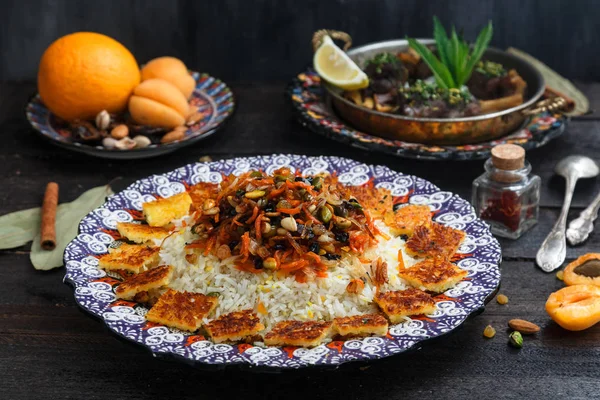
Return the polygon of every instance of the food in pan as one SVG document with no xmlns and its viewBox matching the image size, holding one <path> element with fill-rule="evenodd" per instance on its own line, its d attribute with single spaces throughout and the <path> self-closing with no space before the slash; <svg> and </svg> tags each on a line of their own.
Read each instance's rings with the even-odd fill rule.
<svg viewBox="0 0 600 400">
<path fill-rule="evenodd" d="M 369 86 L 360 90 L 348 90 L 343 93 L 344 97 L 359 105 L 376 111 L 413 117 L 434 118 L 450 118 L 476 116 L 506 109 L 522 104 L 527 84 L 514 69 L 508 70 L 502 65 L 483 58 L 484 53 L 492 36 L 491 22 L 482 30 L 472 48 L 453 28 L 449 37 L 437 18 L 434 18 L 434 29 L 435 45 L 430 48 L 413 39 L 408 39 L 410 47 L 406 51 L 398 53 L 381 53 L 375 55 L 364 63 L 363 69 L 369 79 Z"/>
<path fill-rule="evenodd" d="M 347 186 L 339 182 L 335 173 L 305 176 L 288 168 L 281 168 L 269 174 L 260 170 L 237 175 L 224 176 L 220 184 L 202 183 L 189 187 L 186 192 L 144 203 L 137 223 L 121 222 L 113 234 L 120 237 L 106 254 L 99 256 L 100 266 L 123 281 L 115 289 L 117 297 L 144 303 L 148 308 L 147 320 L 190 332 L 199 332 L 215 342 L 246 342 L 271 346 L 315 346 L 330 340 L 387 334 L 389 323 L 398 324 L 413 316 L 434 313 L 437 295 L 454 286 L 467 276 L 467 272 L 451 262 L 465 236 L 464 232 L 433 222 L 430 206 L 406 204 L 406 198 L 393 196 L 388 189 L 376 188 L 373 181 L 361 186 Z"/>
</svg>

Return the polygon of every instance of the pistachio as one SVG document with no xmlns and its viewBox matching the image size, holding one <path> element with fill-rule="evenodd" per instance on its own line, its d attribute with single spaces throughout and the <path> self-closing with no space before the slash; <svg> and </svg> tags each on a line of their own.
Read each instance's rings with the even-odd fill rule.
<svg viewBox="0 0 600 400">
<path fill-rule="evenodd" d="M 509 300 L 507 296 L 503 294 L 499 294 L 496 299 L 498 304 L 503 305 L 507 304 Z"/>
<path fill-rule="evenodd" d="M 519 349 L 523 347 L 523 338 L 520 332 L 516 331 L 513 331 L 509 336 L 509 343 L 514 347 Z"/>
<path fill-rule="evenodd" d="M 491 325 L 487 325 L 484 330 L 483 332 L 483 336 L 487 338 L 492 338 L 495 336 L 496 332 L 495 327 L 494 329 Z"/>
<path fill-rule="evenodd" d="M 98 113 L 95 119 L 95 124 L 97 128 L 101 130 L 105 130 L 109 127 L 111 120 L 110 114 L 105 110 L 103 110 L 99 113 Z"/>
<path fill-rule="evenodd" d="M 277 265 L 277 261 L 273 257 L 269 257 L 264 260 L 263 261 L 263 267 L 266 269 L 272 270 L 276 269 Z"/>
<path fill-rule="evenodd" d="M 133 139 L 136 144 L 136 148 L 143 148 L 148 147 L 151 143 L 150 139 L 147 137 L 142 135 L 138 135 L 133 138 Z"/>
<path fill-rule="evenodd" d="M 102 140 L 102 144 L 104 148 L 109 149 L 114 149 L 116 146 L 117 140 L 111 137 L 107 137 Z"/>
<path fill-rule="evenodd" d="M 275 236 L 277 233 L 277 228 L 274 226 L 269 224 L 269 231 L 263 233 L 263 238 L 269 238 Z"/>
<path fill-rule="evenodd" d="M 216 206 L 216 202 L 212 199 L 206 199 L 203 203 L 203 210 L 205 211 L 210 209 Z"/>
<path fill-rule="evenodd" d="M 276 209 L 286 209 L 291 208 L 291 204 L 286 200 L 280 200 L 276 205 Z"/>
<path fill-rule="evenodd" d="M 216 215 L 220 211 L 218 207 L 214 207 L 207 210 L 203 210 L 203 214 L 206 215 Z"/>
<path fill-rule="evenodd" d="M 284 236 L 286 235 L 288 231 L 286 229 L 282 228 L 277 228 L 276 230 L 276 234 L 280 236 Z"/>
<path fill-rule="evenodd" d="M 245 193 L 245 197 L 251 199 L 258 199 L 264 196 L 265 195 L 265 191 L 259 190 L 252 190 L 254 191 L 247 192 Z"/>
<path fill-rule="evenodd" d="M 183 139 L 185 136 L 185 131 L 179 130 L 174 130 L 165 134 L 161 139 L 161 143 L 169 143 L 177 141 Z"/>
<path fill-rule="evenodd" d="M 119 124 L 111 130 L 111 137 L 112 137 L 116 139 L 122 139 L 128 136 L 129 132 L 129 128 L 125 125 L 123 124 Z"/>
<path fill-rule="evenodd" d="M 316 205 L 313 204 L 309 206 L 308 209 L 309 212 L 312 213 L 316 210 Z"/>
<path fill-rule="evenodd" d="M 294 218 L 292 217 L 286 217 L 281 220 L 281 226 L 285 229 L 291 232 L 296 232 L 297 230 L 297 224 Z"/>
<path fill-rule="evenodd" d="M 346 230 L 350 228 L 352 226 L 352 222 L 346 218 L 335 216 L 334 219 L 334 223 L 337 228 L 342 230 Z"/>
<path fill-rule="evenodd" d="M 115 146 L 116 149 L 123 150 L 128 150 L 134 148 L 136 145 L 135 141 L 128 137 L 125 137 L 120 140 L 116 141 Z"/>
<path fill-rule="evenodd" d="M 189 126 L 191 126 L 197 123 L 203 119 L 204 118 L 204 114 L 199 112 L 196 112 L 190 115 L 189 115 L 186 121 L 186 125 Z"/>
<path fill-rule="evenodd" d="M 316 190 L 320 190 L 322 187 L 323 182 L 323 178 L 321 177 L 315 177 L 314 179 L 313 177 L 312 185 Z"/>
<path fill-rule="evenodd" d="M 263 176 L 263 174 L 259 171 L 252 171 L 250 175 L 250 177 L 255 178 L 262 178 Z"/>
<path fill-rule="evenodd" d="M 322 206 L 319 212 L 321 221 L 325 222 L 323 223 L 328 223 L 331 219 L 333 215 L 333 214 L 329 208 L 325 206 Z"/>
</svg>

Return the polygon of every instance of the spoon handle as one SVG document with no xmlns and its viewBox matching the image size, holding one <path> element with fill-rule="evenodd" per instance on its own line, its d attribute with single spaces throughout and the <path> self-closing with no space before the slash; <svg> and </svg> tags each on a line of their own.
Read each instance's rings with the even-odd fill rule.
<svg viewBox="0 0 600 400">
<path fill-rule="evenodd" d="M 580 244 L 586 240 L 591 232 L 593 231 L 594 227 L 593 223 L 597 219 L 600 206 L 600 192 L 598 194 L 589 206 L 585 210 L 581 212 L 579 217 L 572 221 L 570 223 L 566 233 L 567 239 L 571 245 L 576 245 Z"/>
<path fill-rule="evenodd" d="M 566 258 L 566 240 L 565 236 L 566 222 L 568 212 L 572 199 L 576 181 L 572 176 L 567 176 L 566 181 L 566 189 L 564 201 L 559 217 L 554 226 L 542 244 L 536 256 L 536 262 L 541 269 L 546 272 L 550 272 L 560 267 Z"/>
</svg>

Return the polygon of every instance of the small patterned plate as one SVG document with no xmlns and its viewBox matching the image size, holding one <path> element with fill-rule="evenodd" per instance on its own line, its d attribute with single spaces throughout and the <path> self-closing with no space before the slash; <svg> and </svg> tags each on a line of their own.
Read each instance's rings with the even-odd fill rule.
<svg viewBox="0 0 600 400">
<path fill-rule="evenodd" d="M 532 117 L 523 128 L 507 136 L 491 141 L 468 145 L 452 146 L 439 146 L 414 143 L 388 139 L 362 132 L 354 128 L 337 116 L 325 91 L 321 86 L 320 77 L 312 69 L 308 68 L 297 76 L 287 87 L 286 93 L 292 104 L 298 120 L 304 126 L 317 133 L 327 137 L 359 148 L 410 158 L 433 160 L 465 160 L 484 159 L 489 157 L 491 148 L 499 144 L 509 143 L 521 145 L 527 150 L 543 146 L 552 139 L 562 134 L 569 118 L 560 114 L 541 113 Z"/>
<path fill-rule="evenodd" d="M 331 157 L 310 157 L 298 155 L 274 155 L 231 159 L 207 163 L 190 164 L 163 175 L 155 175 L 138 181 L 120 193 L 110 196 L 104 205 L 84 217 L 79 226 L 79 235 L 67 246 L 64 256 L 66 269 L 65 282 L 74 286 L 76 302 L 85 310 L 104 321 L 109 329 L 121 337 L 148 348 L 154 355 L 170 356 L 201 366 L 219 366 L 236 365 L 255 368 L 282 369 L 315 366 L 336 367 L 349 361 L 366 361 L 385 357 L 419 348 L 425 341 L 447 334 L 458 327 L 470 316 L 483 311 L 485 303 L 494 295 L 500 283 L 500 270 L 501 250 L 498 242 L 491 234 L 487 225 L 476 217 L 473 209 L 467 201 L 440 189 L 426 180 L 397 172 L 383 166 L 369 166 L 350 159 Z M 337 171 L 340 182 L 358 186 L 374 178 L 375 186 L 388 188 L 392 194 L 414 204 L 427 204 L 434 211 L 434 221 L 465 231 L 467 235 L 459 250 L 457 265 L 468 272 L 468 278 L 436 298 L 437 308 L 433 314 L 413 319 L 391 326 L 386 337 L 371 337 L 340 342 L 334 341 L 311 349 L 290 347 L 259 347 L 246 344 L 234 345 L 213 343 L 201 336 L 147 322 L 144 317 L 148 309 L 141 305 L 117 299 L 113 290 L 119 282 L 98 268 L 97 256 L 106 252 L 113 239 L 110 233 L 119 221 L 132 221 L 140 211 L 142 203 L 153 200 L 155 195 L 166 197 L 185 190 L 186 186 L 202 182 L 220 182 L 222 174 L 239 174 L 254 169 L 262 169 L 269 173 L 285 165 L 308 174 Z"/>
<path fill-rule="evenodd" d="M 42 137 L 63 148 L 103 158 L 118 159 L 136 159 L 153 157 L 172 152 L 180 148 L 193 144 L 210 136 L 223 126 L 227 119 L 233 114 L 235 107 L 234 97 L 230 89 L 224 82 L 205 73 L 192 72 L 192 76 L 196 79 L 197 84 L 190 100 L 191 104 L 198 107 L 199 111 L 204 114 L 203 118 L 195 124 L 189 127 L 183 140 L 166 144 L 159 143 L 159 139 L 148 135 L 154 142 L 146 148 L 127 150 L 110 150 L 99 146 L 86 144 L 72 140 L 66 123 L 54 115 L 50 111 L 42 102 L 39 95 L 34 96 L 26 107 L 27 118 L 33 127 Z"/>
</svg>

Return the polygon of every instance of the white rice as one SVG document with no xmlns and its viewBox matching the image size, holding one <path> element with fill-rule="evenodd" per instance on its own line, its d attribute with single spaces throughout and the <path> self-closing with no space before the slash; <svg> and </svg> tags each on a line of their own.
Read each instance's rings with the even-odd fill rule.
<svg viewBox="0 0 600 400">
<path fill-rule="evenodd" d="M 176 290 L 220 295 L 218 305 L 212 318 L 231 312 L 255 308 L 260 301 L 268 311 L 268 315 L 260 315 L 263 323 L 268 329 L 281 320 L 331 320 L 336 317 L 349 316 L 374 312 L 376 308 L 373 302 L 376 287 L 367 279 L 364 291 L 359 295 L 346 293 L 346 288 L 350 280 L 356 278 L 363 267 L 353 256 L 345 256 L 334 268 L 328 268 L 328 278 L 319 278 L 307 283 L 298 283 L 293 276 L 279 278 L 267 271 L 257 274 L 240 271 L 234 268 L 235 257 L 221 261 L 213 255 L 205 256 L 200 255 L 194 265 L 186 261 L 184 246 L 196 238 L 188 227 L 169 237 L 163 242 L 160 254 L 162 263 L 172 265 L 174 269 L 174 275 L 169 287 Z M 386 240 L 380 236 L 378 245 L 364 253 L 369 260 L 379 257 L 388 262 L 388 272 L 389 282 L 381 290 L 400 290 L 408 288 L 397 275 L 397 262 L 398 249 L 403 249 L 405 265 L 410 267 L 417 261 L 404 253 L 405 241 L 399 237 L 392 237 L 386 225 L 378 222 L 378 228 L 393 238 Z"/>
</svg>

